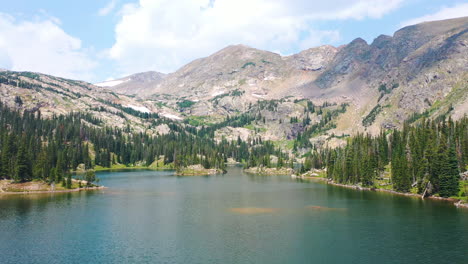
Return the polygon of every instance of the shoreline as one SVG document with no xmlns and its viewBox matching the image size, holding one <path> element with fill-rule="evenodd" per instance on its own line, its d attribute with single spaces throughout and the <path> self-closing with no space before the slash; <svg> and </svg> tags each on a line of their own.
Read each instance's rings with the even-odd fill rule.
<svg viewBox="0 0 468 264">
<path fill-rule="evenodd" d="M 116 171 L 137 170 L 142 170 L 159 171 L 166 171 L 175 170 L 172 168 L 160 168 L 142 167 L 123 167 L 121 168 L 104 168 L 92 169 L 96 172 Z M 76 171 L 73 173 L 77 174 L 81 174 L 84 172 L 80 172 Z"/>
<path fill-rule="evenodd" d="M 442 201 L 452 202 L 455 207 L 460 208 L 464 208 L 468 209 L 468 203 L 461 202 L 463 200 L 448 197 L 448 198 L 443 197 L 431 196 L 425 197 L 423 198 L 422 195 L 413 193 L 405 193 L 399 192 L 392 190 L 375 188 L 358 186 L 359 185 L 352 185 L 337 183 L 327 178 L 320 177 L 304 176 L 305 177 L 294 175 L 294 174 L 290 177 L 300 179 L 309 179 L 321 181 L 327 184 L 340 187 L 362 191 L 384 192 L 396 195 L 408 196 L 417 198 Z"/>
<path fill-rule="evenodd" d="M 73 192 L 90 191 L 106 189 L 108 188 L 104 186 L 96 186 L 94 187 L 85 187 L 72 189 L 60 190 L 53 190 L 33 191 L 26 191 L 14 192 L 4 191 L 0 192 L 0 195 L 8 195 L 35 194 L 57 193 L 66 193 Z"/>
<path fill-rule="evenodd" d="M 289 168 L 269 168 L 261 166 L 259 167 L 253 167 L 245 169 L 246 168 L 243 169 L 244 173 L 255 175 L 269 176 L 288 175 L 293 175 L 294 173 L 293 169 Z"/>
<path fill-rule="evenodd" d="M 175 176 L 207 176 L 212 175 L 223 174 L 223 171 L 215 168 L 205 169 L 202 165 L 198 164 L 199 165 L 191 165 L 175 171 Z"/>
</svg>

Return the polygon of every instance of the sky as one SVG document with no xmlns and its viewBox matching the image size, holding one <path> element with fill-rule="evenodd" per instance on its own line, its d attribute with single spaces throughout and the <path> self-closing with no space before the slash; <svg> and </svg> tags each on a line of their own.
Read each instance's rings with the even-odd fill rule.
<svg viewBox="0 0 468 264">
<path fill-rule="evenodd" d="M 290 55 L 305 49 L 327 44 L 337 46 L 350 42 L 359 36 L 370 43 L 381 34 L 391 35 L 401 27 L 421 22 L 466 16 L 468 12 L 468 0 L 235 0 L 40 0 L 3 1 L 0 7 L 0 68 L 17 71 L 34 71 L 67 78 L 83 80 L 94 83 L 123 77 L 134 73 L 152 70 L 167 73 L 173 72 L 192 60 L 209 55 L 229 45 L 242 44 L 255 48 L 272 51 L 284 55 Z"/>
</svg>

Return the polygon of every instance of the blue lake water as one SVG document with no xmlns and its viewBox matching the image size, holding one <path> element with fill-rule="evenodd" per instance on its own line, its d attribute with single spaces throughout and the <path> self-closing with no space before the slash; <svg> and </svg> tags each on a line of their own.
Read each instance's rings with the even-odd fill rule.
<svg viewBox="0 0 468 264">
<path fill-rule="evenodd" d="M 97 173 L 101 184 L 110 188 L 104 190 L 75 193 L 0 196 L 0 263 L 218 263 L 222 264 L 237 263 L 468 263 L 468 210 L 458 209 L 449 203 L 366 191 L 359 191 L 313 182 L 296 181 L 286 176 L 253 176 L 244 174 L 240 168 L 233 167 L 225 175 L 181 177 L 173 176 L 173 172 L 135 171 Z"/>
</svg>

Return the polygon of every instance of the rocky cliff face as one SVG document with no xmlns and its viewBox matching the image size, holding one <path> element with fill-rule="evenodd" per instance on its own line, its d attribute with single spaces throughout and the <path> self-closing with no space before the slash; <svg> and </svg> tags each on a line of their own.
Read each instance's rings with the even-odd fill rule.
<svg viewBox="0 0 468 264">
<path fill-rule="evenodd" d="M 395 33 L 393 37 L 381 35 L 369 45 L 362 39 L 357 39 L 342 48 L 335 56 L 325 72 L 307 86 L 308 90 L 317 90 L 318 86 L 322 92 L 322 97 L 331 100 L 338 100 L 340 96 L 348 97 L 356 109 L 356 115 L 363 117 L 369 114 L 371 110 L 378 106 L 386 108 L 377 114 L 373 123 L 367 128 L 375 132 L 383 125 L 401 125 L 402 121 L 407 118 L 415 112 L 422 113 L 433 117 L 448 114 L 458 118 L 468 112 L 467 101 L 468 87 L 467 83 L 468 61 L 467 35 L 468 27 L 468 17 L 448 20 L 424 23 L 403 28 Z"/>
</svg>

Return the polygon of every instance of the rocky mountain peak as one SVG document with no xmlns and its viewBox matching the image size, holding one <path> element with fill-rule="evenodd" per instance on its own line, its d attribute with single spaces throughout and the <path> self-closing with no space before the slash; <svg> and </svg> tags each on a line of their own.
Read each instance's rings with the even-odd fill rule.
<svg viewBox="0 0 468 264">
<path fill-rule="evenodd" d="M 248 105 L 259 100 L 279 99 L 290 96 L 306 98 L 320 101 L 351 102 L 359 109 L 369 110 L 377 104 L 397 105 L 401 108 L 387 112 L 394 113 L 400 118 L 405 115 L 406 109 L 417 110 L 430 106 L 434 101 L 443 99 L 453 85 L 459 87 L 467 66 L 467 40 L 468 18 L 463 18 L 431 22 L 405 27 L 395 32 L 392 36 L 380 35 L 370 44 L 358 37 L 348 44 L 337 47 L 327 45 L 307 49 L 296 54 L 285 56 L 243 45 L 233 45 L 226 47 L 207 57 L 195 60 L 182 67 L 177 71 L 144 83 L 138 93 L 141 98 L 167 102 L 177 108 L 179 102 L 190 101 L 183 110 L 186 115 L 199 115 L 228 114 L 245 111 Z M 134 94 L 136 89 L 122 90 L 117 91 Z M 365 115 L 357 110 L 356 115 Z M 389 123 L 391 118 L 387 117 L 385 122 Z M 120 84 L 124 87 L 128 82 Z"/>
</svg>

